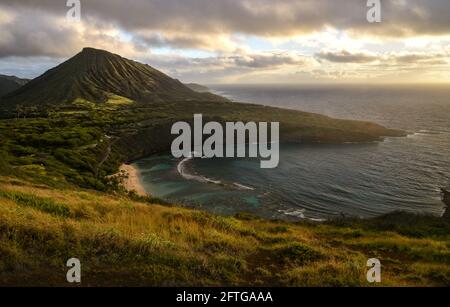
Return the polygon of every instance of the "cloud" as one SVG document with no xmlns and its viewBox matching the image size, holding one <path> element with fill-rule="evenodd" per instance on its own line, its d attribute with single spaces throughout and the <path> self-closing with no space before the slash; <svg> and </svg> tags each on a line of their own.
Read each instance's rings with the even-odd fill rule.
<svg viewBox="0 0 450 307">
<path fill-rule="evenodd" d="M 345 50 L 335 52 L 321 52 L 316 54 L 316 58 L 320 60 L 326 60 L 330 62 L 341 63 L 369 63 L 378 60 L 378 58 L 376 55 L 365 52 L 351 53 Z"/>
<path fill-rule="evenodd" d="M 240 50 L 234 53 L 220 54 L 222 55 L 200 58 L 190 58 L 174 55 L 153 55 L 139 60 L 145 62 L 167 73 L 172 76 L 180 79 L 206 83 L 219 83 L 231 79 L 239 77 L 245 79 L 247 76 L 247 82 L 254 80 L 265 74 L 271 74 L 275 73 L 282 74 L 281 71 L 292 69 L 306 68 L 312 66 L 311 59 L 299 54 L 292 52 L 270 51 L 271 52 L 249 53 L 244 50 Z"/>
<path fill-rule="evenodd" d="M 44 57 L 6 57 L 4 58 L 0 58 L 0 74 L 7 75 L 11 75 L 18 76 L 24 78 L 28 78 L 32 79 L 55 66 L 63 62 L 63 59 Z"/>
<path fill-rule="evenodd" d="M 369 24 L 366 19 L 367 8 L 365 0 L 349 0 L 336 2 L 328 0 L 148 0 L 135 0 L 131 3 L 120 0 L 82 0 L 82 18 L 90 22 L 94 20 L 100 23 L 111 24 L 126 32 L 135 33 L 146 32 L 139 38 L 150 46 L 157 45 L 167 45 L 182 48 L 210 48 L 216 44 L 216 49 L 220 49 L 225 41 L 229 42 L 236 33 L 261 37 L 285 37 L 315 33 L 330 28 L 348 32 L 357 37 L 364 35 L 387 37 L 409 37 L 419 35 L 450 35 L 450 2 L 446 0 L 394 0 L 382 1 L 382 22 L 378 24 Z M 27 22 L 36 24 L 34 29 L 39 30 L 44 18 L 50 14 L 58 18 L 64 17 L 66 12 L 65 1 L 59 0 L 2 0 L 1 6 L 19 13 L 30 11 L 38 12 Z M 17 21 L 14 25 L 21 27 L 23 22 Z M 40 12 L 46 12 L 42 16 Z"/>
<path fill-rule="evenodd" d="M 199 49 L 207 51 L 235 51 L 238 47 L 238 43 L 234 41 L 230 35 L 214 35 L 212 38 L 210 35 L 202 34 L 192 34 L 186 35 L 179 33 L 150 32 L 146 31 L 136 31 L 133 36 L 133 42 L 137 45 L 144 49 L 148 49 L 154 47 L 170 47 L 174 49 Z"/>
<path fill-rule="evenodd" d="M 113 50 L 119 53 L 122 51 L 127 53 L 130 56 L 137 54 L 137 49 L 135 45 L 123 42 L 119 31 L 111 24 L 100 22 L 94 19 L 79 23 L 69 22 L 66 20 L 65 15 L 61 16 L 54 15 L 39 9 L 34 9 L 27 7 L 17 11 L 10 8 L 5 8 L 0 5 L 0 47 L 0 58 L 9 57 L 42 57 L 65 58 L 72 56 L 78 52 L 84 47 L 89 46 Z"/>
<path fill-rule="evenodd" d="M 291 77 L 301 70 L 303 78 L 350 78 L 383 73 L 381 68 L 414 69 L 421 70 L 448 67 L 450 47 L 450 0 L 382 0 L 382 23 L 369 24 L 366 19 L 367 8 L 365 0 L 333 1 L 329 0 L 135 0 L 128 2 L 121 0 L 82 0 L 81 23 L 68 22 L 65 17 L 68 9 L 65 0 L 0 0 L 0 70 L 9 71 L 8 64 L 19 67 L 22 73 L 30 64 L 28 75 L 37 71 L 37 67 L 47 67 L 46 63 L 63 61 L 87 46 L 109 50 L 127 57 L 148 63 L 176 77 L 186 80 L 236 80 L 240 79 L 277 80 L 285 76 Z M 43 65 L 31 65 L 29 59 L 42 61 Z"/>
<path fill-rule="evenodd" d="M 440 52 L 394 52 L 377 54 L 369 52 L 350 52 L 346 50 L 339 51 L 324 51 L 315 54 L 315 58 L 320 61 L 325 60 L 329 62 L 345 64 L 370 64 L 376 62 L 382 65 L 403 65 L 418 64 L 416 65 L 425 64 L 447 64 L 446 60 L 450 59 L 450 52 L 446 51 Z"/>
<path fill-rule="evenodd" d="M 252 70 L 271 69 L 294 65 L 299 66 L 306 65 L 307 59 L 299 55 L 286 52 L 266 52 L 262 53 L 248 54 L 242 52 L 239 54 L 226 54 L 215 57 L 199 58 L 187 58 L 179 57 L 173 58 L 169 56 L 160 57 L 158 62 L 166 66 L 170 65 L 172 67 L 180 69 L 191 69 L 202 68 L 208 70 L 218 70 L 231 69 Z"/>
<path fill-rule="evenodd" d="M 256 54 L 242 54 L 237 56 L 233 55 L 226 57 L 222 57 L 228 61 L 231 61 L 237 66 L 252 68 L 270 68 L 277 67 L 285 65 L 301 65 L 305 64 L 306 59 L 302 56 L 294 53 L 284 52 L 274 51 L 276 52 L 268 52 Z"/>
<path fill-rule="evenodd" d="M 43 13 L 42 18 L 36 19 L 34 12 L 27 9 L 22 11 L 20 15 L 10 11 L 2 11 L 3 15 L 8 17 L 1 22 L 0 41 L 0 57 L 17 56 L 29 56 L 44 55 L 57 57 L 62 55 L 76 43 L 73 39 L 76 35 L 75 30 L 68 28 L 56 17 Z"/>
<path fill-rule="evenodd" d="M 429 52 L 431 53 L 420 52 L 416 52 L 412 53 L 410 52 L 408 53 L 395 53 L 391 54 L 389 58 L 397 63 L 402 64 L 444 64 L 446 63 L 445 59 L 450 59 L 450 52 L 444 53 L 437 53 Z"/>
</svg>

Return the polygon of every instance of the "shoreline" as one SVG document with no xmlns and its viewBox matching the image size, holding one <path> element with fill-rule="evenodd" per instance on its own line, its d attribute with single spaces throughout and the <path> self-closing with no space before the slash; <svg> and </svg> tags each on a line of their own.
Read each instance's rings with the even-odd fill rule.
<svg viewBox="0 0 450 307">
<path fill-rule="evenodd" d="M 138 169 L 134 166 L 130 164 L 122 164 L 119 169 L 120 172 L 125 172 L 128 176 L 128 178 L 124 178 L 122 185 L 126 190 L 130 192 L 133 191 L 137 193 L 137 195 L 142 196 L 148 196 L 148 194 L 145 190 L 139 177 L 139 173 Z"/>
</svg>

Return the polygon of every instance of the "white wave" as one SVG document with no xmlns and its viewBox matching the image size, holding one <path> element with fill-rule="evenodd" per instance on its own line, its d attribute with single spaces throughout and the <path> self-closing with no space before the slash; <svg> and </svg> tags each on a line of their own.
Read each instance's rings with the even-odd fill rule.
<svg viewBox="0 0 450 307">
<path fill-rule="evenodd" d="M 254 191 L 255 189 L 251 187 L 243 185 L 243 184 L 238 183 L 234 182 L 233 185 L 241 189 L 247 190 L 251 190 Z"/>
<path fill-rule="evenodd" d="M 423 129 L 425 130 L 420 130 L 419 133 L 427 135 L 434 135 L 441 134 L 441 132 L 437 131 L 429 130 Z"/>
<path fill-rule="evenodd" d="M 326 220 L 326 219 L 312 218 L 308 218 L 309 220 L 317 222 L 325 222 Z"/>
<path fill-rule="evenodd" d="M 427 134 L 416 132 L 417 133 L 413 133 L 406 136 L 409 138 L 413 138 L 421 136 L 426 136 Z"/>
<path fill-rule="evenodd" d="M 214 180 L 206 177 L 188 173 L 186 170 L 185 165 L 187 162 L 193 159 L 193 155 L 192 154 L 188 157 L 187 157 L 181 161 L 179 163 L 177 166 L 177 170 L 180 175 L 184 178 L 188 180 L 194 180 L 199 182 L 206 183 L 221 184 L 221 181 Z"/>
<path fill-rule="evenodd" d="M 317 222 L 322 222 L 326 221 L 326 219 L 312 218 L 307 218 L 305 215 L 305 209 L 288 209 L 284 210 L 279 210 L 277 211 L 284 214 L 284 215 L 296 217 L 301 219 L 305 219 Z"/>
<path fill-rule="evenodd" d="M 284 214 L 284 215 L 297 217 L 300 218 L 305 219 L 305 214 L 304 216 L 305 210 L 303 209 L 288 209 L 284 210 L 279 210 L 277 211 Z"/>
<path fill-rule="evenodd" d="M 207 177 L 202 177 L 202 179 L 209 183 L 218 184 L 218 185 L 222 184 L 222 182 L 218 180 L 214 180 Z"/>
<path fill-rule="evenodd" d="M 438 135 L 443 133 L 439 131 L 437 131 L 422 129 L 423 130 L 419 130 L 419 131 L 408 135 L 408 137 L 412 137 L 423 136 Z"/>
<path fill-rule="evenodd" d="M 185 164 L 191 160 L 194 159 L 192 153 L 189 157 L 185 158 L 177 164 L 177 170 L 178 172 L 184 179 L 197 181 L 203 183 L 208 183 L 226 186 L 229 186 L 236 187 L 242 190 L 255 190 L 254 188 L 238 183 L 234 182 L 232 185 L 228 184 L 225 184 L 218 180 L 216 180 L 203 176 L 189 173 L 186 170 Z"/>
<path fill-rule="evenodd" d="M 193 179 L 192 176 L 184 171 L 184 164 L 192 159 L 193 159 L 191 155 L 190 157 L 185 158 L 181 161 L 179 163 L 177 166 L 177 170 L 178 172 L 183 178 L 188 179 Z"/>
</svg>

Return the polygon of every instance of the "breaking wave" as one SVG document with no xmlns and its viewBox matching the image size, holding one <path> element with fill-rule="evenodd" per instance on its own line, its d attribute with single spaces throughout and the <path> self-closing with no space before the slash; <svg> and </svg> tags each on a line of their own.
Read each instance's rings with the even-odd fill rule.
<svg viewBox="0 0 450 307">
<path fill-rule="evenodd" d="M 194 174 L 192 174 L 187 171 L 185 166 L 187 162 L 188 162 L 193 159 L 193 155 L 184 159 L 178 163 L 177 168 L 178 173 L 184 178 L 188 180 L 194 180 L 199 182 L 206 183 L 221 184 L 221 181 L 214 180 L 206 177 Z"/>
<path fill-rule="evenodd" d="M 248 190 L 252 191 L 255 190 L 254 188 L 235 182 L 231 184 L 227 184 L 222 182 L 223 181 L 216 180 L 203 176 L 196 174 L 191 173 L 187 171 L 186 164 L 190 161 L 194 159 L 192 155 L 186 158 L 185 158 L 178 163 L 177 168 L 178 173 L 185 179 L 188 180 L 192 180 L 197 181 L 203 183 L 208 183 L 237 188 L 241 190 Z"/>
</svg>

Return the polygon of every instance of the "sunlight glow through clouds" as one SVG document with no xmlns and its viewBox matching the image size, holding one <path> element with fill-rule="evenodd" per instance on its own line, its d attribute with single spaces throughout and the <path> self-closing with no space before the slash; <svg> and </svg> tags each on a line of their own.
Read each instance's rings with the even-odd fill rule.
<svg viewBox="0 0 450 307">
<path fill-rule="evenodd" d="M 105 0 L 87 1 L 83 7 L 81 22 L 70 25 L 64 18 L 64 8 L 54 0 L 47 0 L 38 5 L 34 2 L 3 0 L 0 4 L 0 74 L 6 71 L 14 72 L 13 66 L 21 67 L 16 71 L 19 76 L 43 73 L 35 71 L 39 65 L 30 66 L 30 71 L 26 72 L 26 58 L 41 59 L 47 57 L 56 62 L 65 60 L 87 46 L 108 50 L 126 57 L 145 62 L 188 82 L 211 83 L 232 82 L 263 83 L 296 82 L 356 82 L 371 81 L 384 82 L 450 82 L 450 18 L 450 2 L 442 0 L 418 1 L 393 0 L 385 2 L 383 23 L 371 25 L 364 21 L 366 9 L 365 1 L 348 0 L 340 2 L 321 0 L 288 1 L 244 0 L 207 0 L 207 4 L 200 0 L 136 1 L 132 7 L 119 0 L 109 0 L 104 7 Z"/>
</svg>

